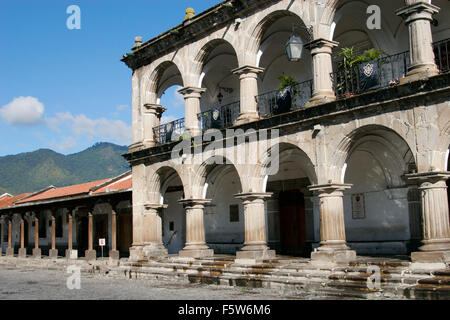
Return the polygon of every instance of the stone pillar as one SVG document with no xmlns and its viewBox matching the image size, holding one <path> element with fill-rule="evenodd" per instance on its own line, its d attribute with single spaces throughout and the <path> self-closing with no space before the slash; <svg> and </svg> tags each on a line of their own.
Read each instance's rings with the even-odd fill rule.
<svg viewBox="0 0 450 320">
<path fill-rule="evenodd" d="M 160 126 L 160 120 L 162 115 L 166 110 L 162 105 L 156 104 L 145 104 L 144 107 L 143 117 L 144 133 L 144 139 L 143 143 L 145 147 L 149 148 L 150 147 L 154 147 L 157 141 L 155 139 L 153 131 L 154 128 Z"/>
<path fill-rule="evenodd" d="M 41 250 L 39 247 L 39 219 L 37 218 L 35 218 L 35 246 L 32 252 L 33 254 L 33 258 L 41 259 Z"/>
<path fill-rule="evenodd" d="M 210 203 L 210 200 L 200 199 L 186 199 L 179 202 L 183 204 L 186 211 L 186 245 L 184 249 L 179 252 L 179 255 L 183 257 L 200 258 L 209 257 L 214 255 L 214 251 L 207 246 L 205 241 L 204 218 L 204 210 L 205 204 Z"/>
<path fill-rule="evenodd" d="M 274 250 L 269 250 L 267 243 L 267 239 L 265 205 L 265 199 L 273 195 L 269 193 L 242 193 L 234 196 L 243 201 L 244 211 L 244 217 L 245 235 L 244 246 L 240 251 L 236 253 L 236 263 L 258 263 L 266 260 L 275 258 L 276 254 Z"/>
<path fill-rule="evenodd" d="M 92 260 L 96 260 L 97 254 L 98 253 L 94 250 L 93 249 L 93 217 L 92 213 L 89 212 L 88 217 L 88 250 L 85 251 L 85 259 L 88 261 Z"/>
<path fill-rule="evenodd" d="M 78 257 L 78 250 L 74 250 L 73 247 L 73 217 L 71 213 L 68 213 L 68 248 L 65 253 L 65 257 L 68 259 L 77 259 Z"/>
<path fill-rule="evenodd" d="M 232 70 L 233 73 L 239 76 L 240 82 L 240 114 L 238 118 L 235 123 L 237 125 L 250 122 L 259 120 L 260 118 L 256 97 L 258 94 L 258 74 L 264 72 L 263 68 L 248 66 L 245 66 Z"/>
<path fill-rule="evenodd" d="M 51 249 L 49 252 L 49 257 L 53 259 L 57 259 L 58 255 L 58 250 L 56 250 L 56 220 L 54 216 L 52 216 L 51 219 Z"/>
<path fill-rule="evenodd" d="M 321 38 L 313 41 L 305 45 L 305 48 L 310 50 L 312 55 L 313 83 L 313 90 L 312 97 L 306 106 L 313 106 L 336 100 L 336 96 L 333 87 L 333 83 L 331 74 L 333 73 L 332 60 L 332 48 L 338 46 L 338 42 L 328 40 Z"/>
<path fill-rule="evenodd" d="M 432 42 L 432 33 L 430 23 L 433 19 L 432 15 L 440 11 L 439 7 L 426 2 L 418 1 L 409 1 L 407 6 L 396 11 L 396 14 L 402 17 L 405 21 L 409 31 L 410 59 L 410 66 L 406 78 L 401 81 L 407 82 L 429 77 L 438 74 L 438 70 L 436 65 Z"/>
<path fill-rule="evenodd" d="M 309 190 L 314 192 L 318 195 L 320 204 L 320 246 L 317 251 L 311 254 L 311 261 L 313 264 L 344 263 L 356 259 L 356 252 L 349 249 L 346 243 L 345 223 L 344 218 L 343 193 L 346 189 L 350 189 L 353 185 L 345 184 L 328 184 L 324 185 L 318 185 L 310 186 Z"/>
<path fill-rule="evenodd" d="M 419 247 L 420 252 L 415 252 L 410 255 L 413 262 L 429 262 L 444 263 L 450 261 L 450 231 L 449 212 L 447 190 L 446 180 L 450 177 L 450 172 L 428 172 L 426 173 L 411 174 L 405 175 L 409 180 L 418 184 L 421 193 L 423 229 L 423 246 Z"/>
<path fill-rule="evenodd" d="M 118 250 L 117 249 L 117 215 L 114 209 L 112 211 L 112 216 L 111 227 L 112 231 L 111 233 L 112 243 L 112 247 L 110 252 L 109 253 L 109 259 L 112 260 L 119 260 L 120 256 L 120 254 Z"/>
<path fill-rule="evenodd" d="M 144 207 L 143 221 L 144 227 L 144 233 L 143 237 L 144 245 L 143 252 L 145 257 L 156 257 L 163 256 L 168 254 L 168 250 L 164 247 L 162 239 L 162 226 L 161 211 L 163 208 L 167 208 L 167 205 L 150 204 L 146 204 Z"/>
<path fill-rule="evenodd" d="M 8 247 L 6 251 L 6 256 L 14 256 L 14 248 L 12 246 L 12 222 L 10 219 L 8 222 Z"/>
<path fill-rule="evenodd" d="M 200 101 L 202 94 L 207 90 L 202 88 L 186 87 L 179 90 L 178 92 L 184 96 L 185 102 L 185 129 L 192 137 L 200 135 L 202 132 L 201 127 L 201 123 L 199 118 L 200 108 Z"/>
<path fill-rule="evenodd" d="M 24 238 L 25 234 L 24 223 L 25 223 L 24 219 L 21 219 L 20 222 L 20 242 L 21 240 L 20 248 L 18 253 L 18 257 L 21 258 L 26 258 L 26 249 L 24 243 Z"/>
</svg>

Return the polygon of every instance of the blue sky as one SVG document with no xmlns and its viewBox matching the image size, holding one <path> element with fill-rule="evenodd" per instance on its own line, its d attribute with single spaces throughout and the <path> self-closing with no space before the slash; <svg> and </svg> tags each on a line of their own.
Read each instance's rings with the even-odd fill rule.
<svg viewBox="0 0 450 320">
<path fill-rule="evenodd" d="M 71 0 L 0 0 L 0 156 L 32 151 L 42 148 L 49 148 L 64 154 L 79 152 L 97 142 L 104 141 L 125 145 L 131 144 L 131 70 L 119 60 L 124 54 L 131 51 L 135 36 L 140 35 L 146 41 L 181 23 L 186 7 L 193 7 L 198 14 L 221 1 L 219 0 L 173 0 L 169 1 L 149 0 Z M 162 98 L 162 102 L 169 110 L 164 114 L 168 119 L 183 118 L 184 108 L 174 88 L 170 88 Z M 65 12 L 70 5 L 79 5 L 81 12 L 81 30 L 68 30 L 66 23 L 70 15 Z"/>
</svg>

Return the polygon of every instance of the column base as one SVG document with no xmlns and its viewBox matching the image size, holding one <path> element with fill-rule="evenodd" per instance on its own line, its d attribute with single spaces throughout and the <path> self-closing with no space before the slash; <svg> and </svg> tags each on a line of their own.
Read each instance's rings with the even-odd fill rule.
<svg viewBox="0 0 450 320">
<path fill-rule="evenodd" d="M 21 258 L 26 258 L 27 252 L 26 248 L 20 248 L 18 252 L 18 257 Z"/>
<path fill-rule="evenodd" d="M 235 126 L 244 124 L 260 120 L 260 117 L 258 113 L 256 112 L 254 113 L 246 113 L 240 114 L 233 124 Z"/>
<path fill-rule="evenodd" d="M 163 244 L 152 244 L 148 245 L 145 245 L 142 250 L 145 258 L 155 257 L 159 257 L 168 255 L 168 251 L 164 246 Z"/>
<path fill-rule="evenodd" d="M 415 252 L 411 253 L 411 261 L 414 263 L 450 263 L 450 251 L 429 251 L 427 252 Z"/>
<path fill-rule="evenodd" d="M 319 251 L 311 253 L 311 265 L 328 265 L 347 264 L 351 261 L 356 260 L 356 251 L 350 250 L 339 250 L 335 251 Z"/>
<path fill-rule="evenodd" d="M 313 107 L 319 105 L 320 105 L 331 102 L 336 100 L 336 97 L 333 95 L 318 95 L 313 97 L 306 103 L 305 108 Z"/>
<path fill-rule="evenodd" d="M 32 254 L 33 258 L 37 259 L 41 259 L 42 253 L 41 249 L 39 248 L 35 248 L 32 250 Z"/>
<path fill-rule="evenodd" d="M 143 251 L 143 246 L 134 246 L 132 247 L 131 247 L 129 251 L 130 251 L 129 261 L 133 261 L 135 262 L 145 260 L 144 254 Z"/>
<path fill-rule="evenodd" d="M 85 253 L 85 260 L 90 261 L 96 260 L 97 256 L 97 252 L 94 250 L 86 250 Z"/>
<path fill-rule="evenodd" d="M 419 250 L 423 252 L 449 251 L 450 253 L 450 239 L 438 239 L 434 240 L 422 240 L 423 246 L 419 247 Z"/>
<path fill-rule="evenodd" d="M 110 251 L 109 252 L 109 260 L 119 260 L 120 258 L 120 252 L 117 250 L 112 250 Z"/>
<path fill-rule="evenodd" d="M 436 66 L 437 65 L 423 65 L 425 66 L 420 66 L 410 70 L 405 77 L 400 79 L 400 84 L 410 83 L 410 82 L 427 79 L 431 77 L 439 74 L 439 72 Z"/>
<path fill-rule="evenodd" d="M 178 252 L 180 257 L 196 258 L 200 258 L 213 257 L 214 255 L 214 251 L 215 250 L 207 248 L 209 249 L 184 249 Z"/>
<path fill-rule="evenodd" d="M 14 256 L 14 248 L 7 248 L 6 251 L 6 256 Z"/>
<path fill-rule="evenodd" d="M 78 250 L 71 250 L 67 249 L 65 252 L 65 257 L 68 259 L 74 260 L 78 259 Z"/>
<path fill-rule="evenodd" d="M 58 250 L 54 249 L 50 249 L 52 250 L 49 250 L 49 258 L 53 259 L 57 259 L 58 257 Z"/>
<path fill-rule="evenodd" d="M 259 264 L 263 262 L 265 260 L 275 259 L 276 258 L 276 254 L 275 250 L 270 250 L 267 248 L 263 250 L 242 250 L 236 253 L 236 256 L 235 263 L 240 264 Z"/>
<path fill-rule="evenodd" d="M 143 142 L 136 142 L 138 143 L 133 143 L 129 148 L 129 152 L 135 152 L 141 150 L 145 148 Z"/>
</svg>

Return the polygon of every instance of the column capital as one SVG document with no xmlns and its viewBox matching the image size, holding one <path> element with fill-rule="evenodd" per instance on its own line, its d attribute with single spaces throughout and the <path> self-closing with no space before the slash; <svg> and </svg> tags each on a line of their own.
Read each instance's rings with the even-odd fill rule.
<svg viewBox="0 0 450 320">
<path fill-rule="evenodd" d="M 181 204 L 187 207 L 195 207 L 200 206 L 198 207 L 203 207 L 208 204 L 212 202 L 212 200 L 210 199 L 182 199 L 178 201 Z"/>
<path fill-rule="evenodd" d="M 334 41 L 325 39 L 323 38 L 319 38 L 305 44 L 304 47 L 309 50 L 312 51 L 312 54 L 321 53 L 331 53 L 332 48 L 339 46 L 339 42 Z"/>
<path fill-rule="evenodd" d="M 440 171 L 436 172 L 426 172 L 422 173 L 406 174 L 405 177 L 408 182 L 419 185 L 423 185 L 425 183 L 429 183 L 434 184 L 440 182 L 446 182 L 450 177 L 450 172 L 448 171 Z"/>
<path fill-rule="evenodd" d="M 145 203 L 143 206 L 145 210 L 157 210 L 164 209 L 168 208 L 168 205 L 164 204 L 157 204 L 149 203 Z"/>
<path fill-rule="evenodd" d="M 235 198 L 240 199 L 245 202 L 247 201 L 251 202 L 255 200 L 264 200 L 268 198 L 272 197 L 273 194 L 271 193 L 242 193 L 234 195 Z"/>
<path fill-rule="evenodd" d="M 144 104 L 144 113 L 155 114 L 159 119 L 161 116 L 167 109 L 160 104 Z"/>
<path fill-rule="evenodd" d="M 264 72 L 265 69 L 260 67 L 256 67 L 248 65 L 244 65 L 246 66 L 239 67 L 235 69 L 231 70 L 232 73 L 238 75 L 243 75 L 252 74 L 256 76 L 260 73 Z"/>
<path fill-rule="evenodd" d="M 190 98 L 201 98 L 201 96 L 206 90 L 205 88 L 189 87 L 185 87 L 178 90 L 179 93 L 183 95 L 185 99 Z"/>
<path fill-rule="evenodd" d="M 350 189 L 354 186 L 351 184 L 335 184 L 329 183 L 331 184 L 313 185 L 307 188 L 311 191 L 316 192 L 320 195 L 331 194 L 338 192 L 342 193 L 346 190 Z"/>
<path fill-rule="evenodd" d="M 438 13 L 440 10 L 440 8 L 430 3 L 419 1 L 420 2 L 413 3 L 405 7 L 398 9 L 395 13 L 403 18 L 407 24 L 415 20 L 432 20 L 432 15 Z"/>
</svg>

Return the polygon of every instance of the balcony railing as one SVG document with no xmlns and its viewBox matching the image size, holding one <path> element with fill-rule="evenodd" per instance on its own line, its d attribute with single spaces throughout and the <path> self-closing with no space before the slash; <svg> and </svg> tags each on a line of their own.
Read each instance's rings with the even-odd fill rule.
<svg viewBox="0 0 450 320">
<path fill-rule="evenodd" d="M 255 97 L 258 105 L 258 110 L 261 117 L 265 118 L 299 109 L 304 108 L 306 104 L 312 97 L 313 83 L 312 79 L 286 88 L 272 91 L 259 95 Z"/>
<path fill-rule="evenodd" d="M 400 78 L 406 77 L 410 63 L 410 52 L 406 51 L 393 55 L 380 57 L 379 59 L 368 63 L 362 63 L 354 66 L 348 69 L 340 70 L 331 74 L 333 80 L 336 97 L 341 98 L 363 93 L 369 91 L 390 86 L 398 83 Z M 436 60 L 436 64 L 441 72 L 445 72 L 449 71 L 449 48 L 450 38 L 433 44 Z"/>
<path fill-rule="evenodd" d="M 162 125 L 157 127 L 153 128 L 153 132 L 155 141 L 159 144 L 164 144 L 172 142 L 179 141 L 181 136 L 185 133 L 185 119 L 183 118 Z"/>
<path fill-rule="evenodd" d="M 201 127 L 203 131 L 210 129 L 220 129 L 232 127 L 235 120 L 239 117 L 240 111 L 240 101 L 239 101 L 222 106 L 217 107 L 207 111 L 202 112 L 198 114 L 201 123 Z"/>
<path fill-rule="evenodd" d="M 446 39 L 441 41 L 436 42 L 433 44 L 436 61 L 436 65 L 437 65 L 441 73 L 448 72 L 450 69 L 450 39 Z"/>
</svg>

